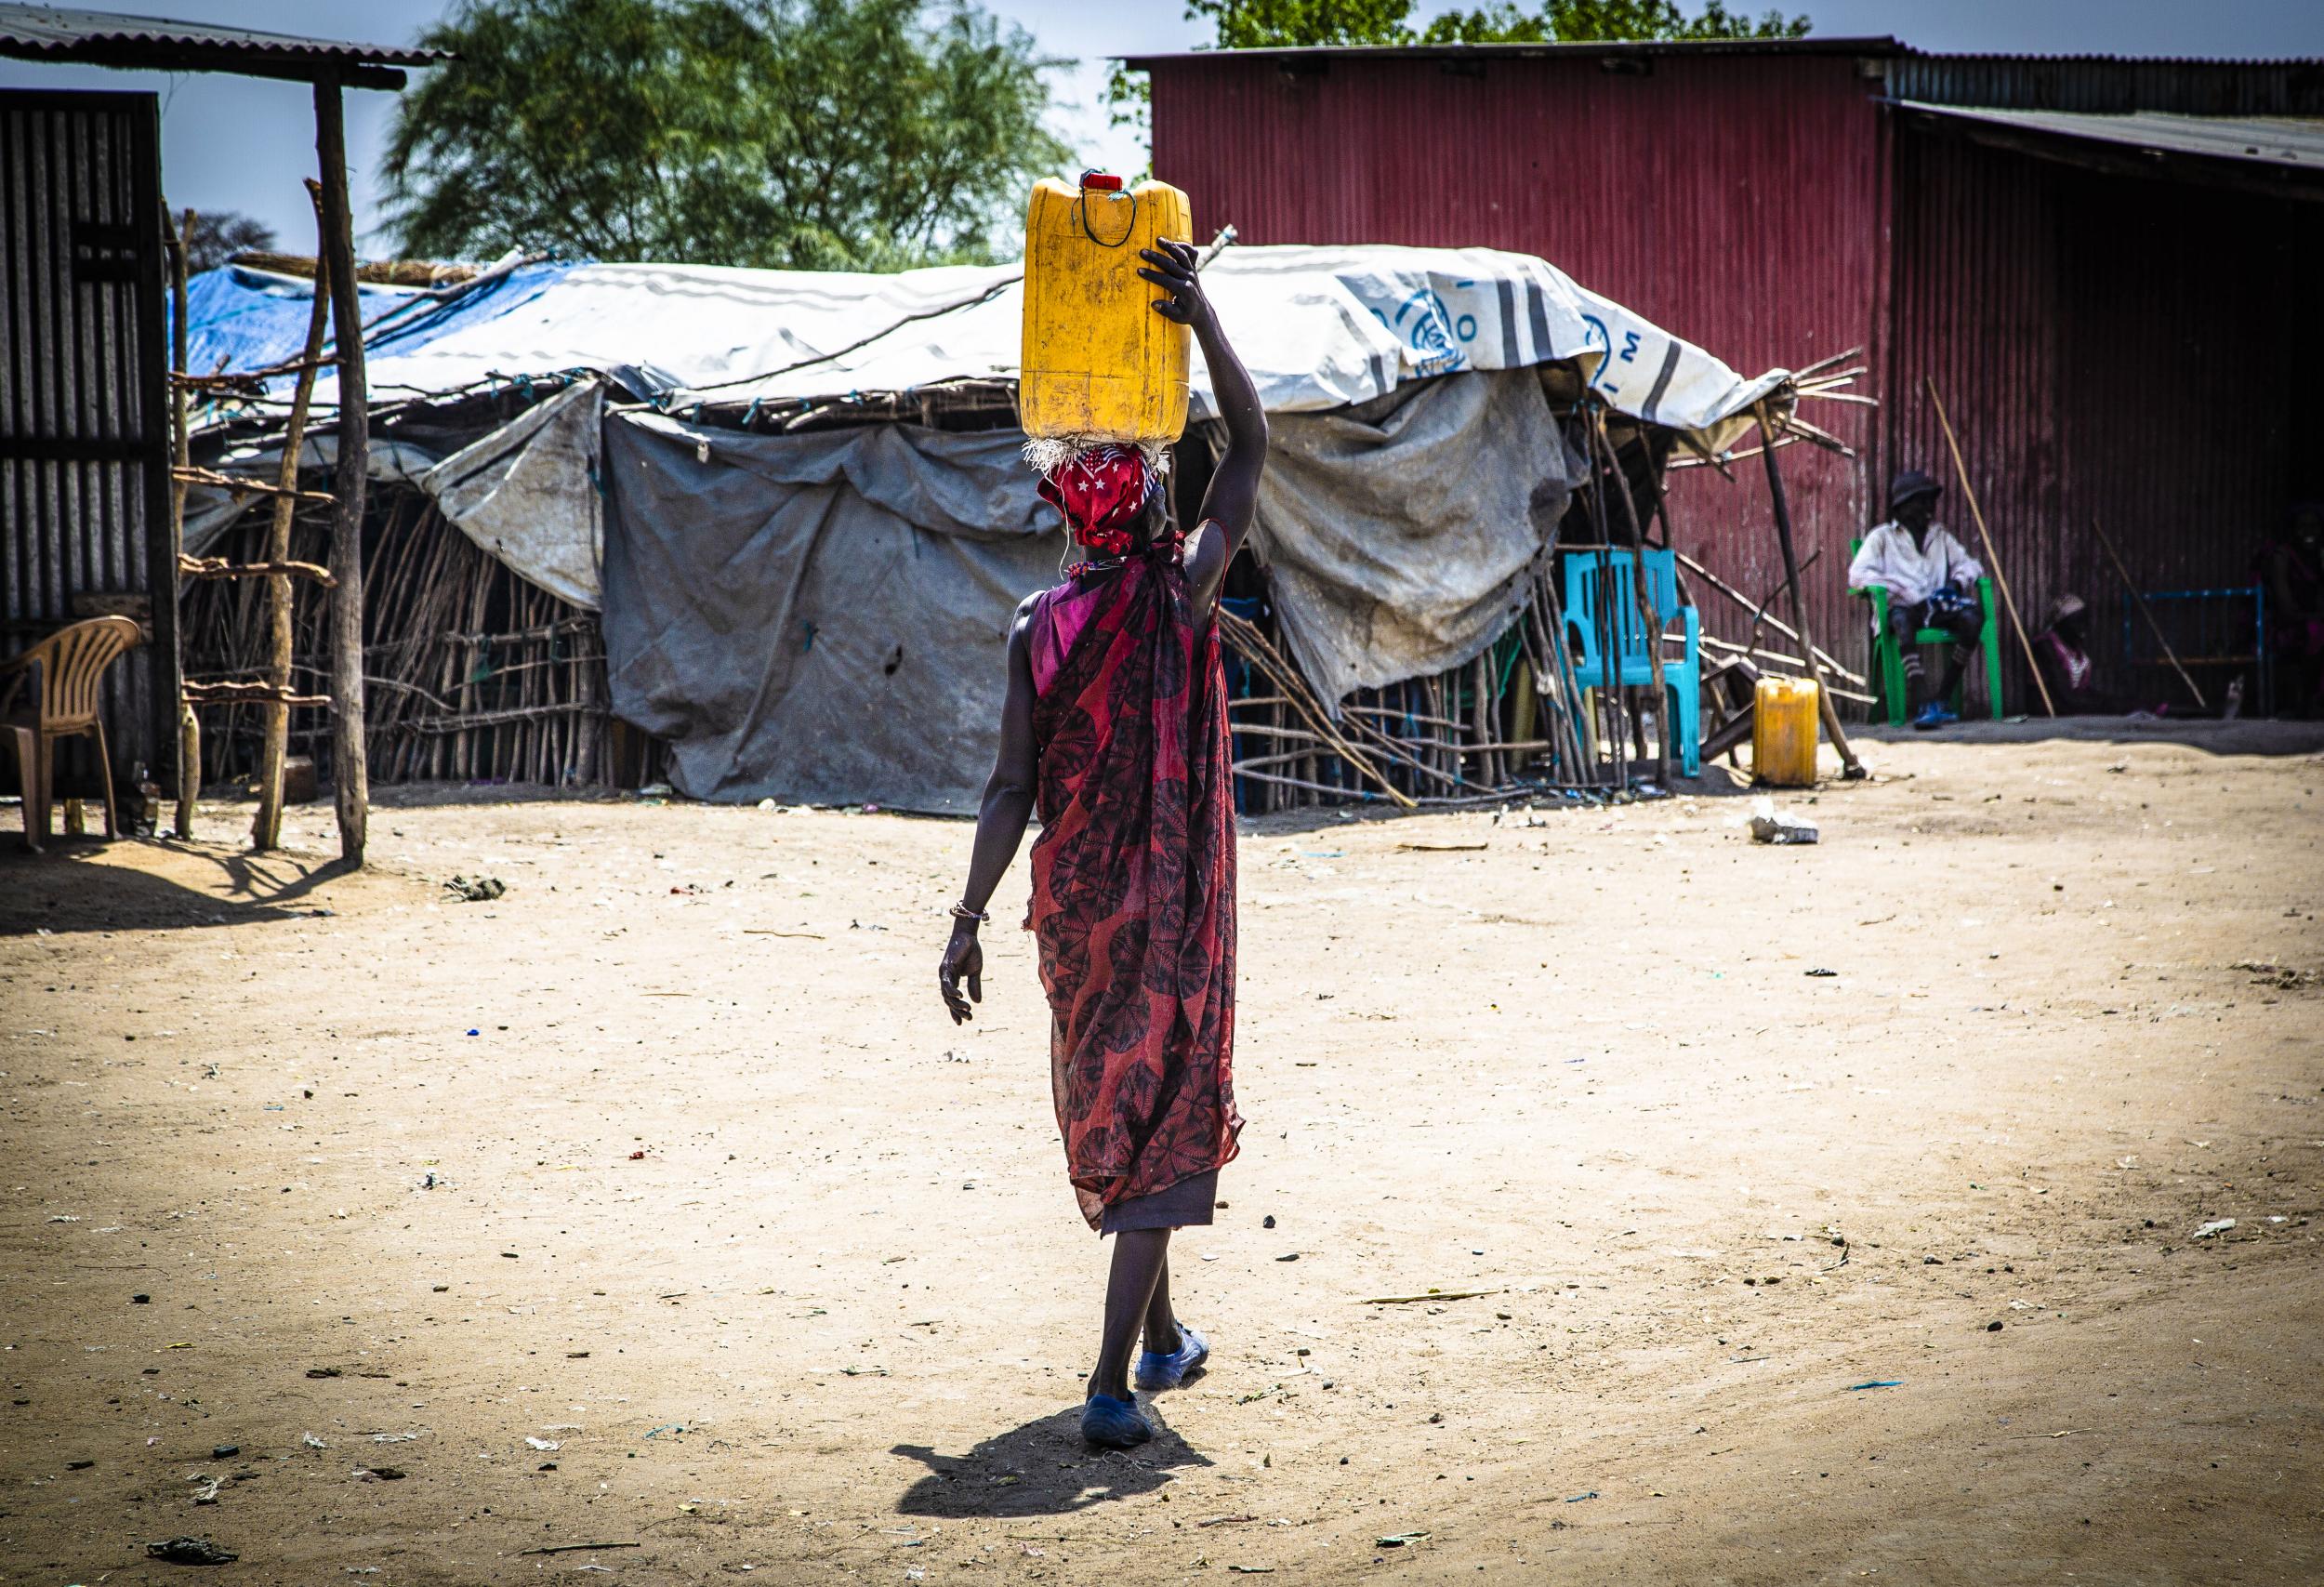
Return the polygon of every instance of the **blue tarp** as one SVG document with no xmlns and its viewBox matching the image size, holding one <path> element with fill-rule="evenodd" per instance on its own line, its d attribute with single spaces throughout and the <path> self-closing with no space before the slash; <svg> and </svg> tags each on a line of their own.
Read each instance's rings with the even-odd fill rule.
<svg viewBox="0 0 2324 1587">
<path fill-rule="evenodd" d="M 304 346 L 312 300 L 311 282 L 230 266 L 193 276 L 188 285 L 189 368 L 202 374 L 258 369 L 297 359 Z M 528 264 L 469 290 L 453 289 L 435 295 L 370 286 L 358 288 L 364 324 L 381 328 L 365 337 L 366 357 L 373 360 L 416 349 L 458 329 L 482 324 L 532 300 L 574 268 L 567 262 Z"/>
</svg>

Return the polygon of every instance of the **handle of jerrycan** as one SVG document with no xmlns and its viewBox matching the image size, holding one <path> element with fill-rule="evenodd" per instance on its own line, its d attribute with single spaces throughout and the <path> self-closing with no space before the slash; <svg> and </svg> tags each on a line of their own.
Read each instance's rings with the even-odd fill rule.
<svg viewBox="0 0 2324 1587">
<path fill-rule="evenodd" d="M 1077 201 L 1084 235 L 1099 246 L 1111 249 L 1124 246 L 1136 231 L 1137 194 L 1127 194 L 1130 207 L 1128 227 L 1119 238 L 1110 244 L 1099 238 L 1090 223 L 1088 208 L 1088 194 L 1091 190 L 1116 194 L 1123 193 L 1123 179 L 1090 168 L 1082 172 L 1079 179 Z"/>
</svg>

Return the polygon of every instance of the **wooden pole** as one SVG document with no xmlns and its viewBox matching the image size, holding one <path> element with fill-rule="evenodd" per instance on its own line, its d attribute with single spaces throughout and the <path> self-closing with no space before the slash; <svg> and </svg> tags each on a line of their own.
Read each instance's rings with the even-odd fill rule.
<svg viewBox="0 0 2324 1587">
<path fill-rule="evenodd" d="M 198 722 L 190 706 L 180 698 L 176 702 L 178 731 L 177 747 L 175 831 L 180 840 L 190 838 L 197 804 L 200 780 L 200 739 Z M 196 213 L 189 207 L 181 227 L 170 227 L 167 234 L 173 312 L 171 366 L 174 374 L 185 374 L 188 356 L 188 252 Z M 183 516 L 188 489 L 183 472 L 190 465 L 190 416 L 187 388 L 174 380 L 170 382 L 173 448 L 170 535 L 170 562 L 174 569 L 182 552 Z M 175 690 L 182 679 L 182 663 L 165 669 L 173 680 L 167 686 Z M 176 641 L 183 649 L 181 632 Z"/>
<path fill-rule="evenodd" d="M 1648 591 L 1643 555 L 1644 536 L 1629 484 L 1605 423 L 1602 406 L 1591 409 L 1595 439 L 1608 472 L 1606 488 L 1617 494 L 1630 530 L 1633 592 L 1642 620 L 1645 624 L 1649 669 L 1649 690 L 1656 706 L 1654 716 L 1657 734 L 1657 786 L 1667 792 L 1670 783 L 1670 745 L 1676 715 L 1669 707 L 1660 644 L 1664 615 L 1655 607 Z"/>
<path fill-rule="evenodd" d="M 1562 570 L 1553 553 L 1536 588 L 1535 618 L 1544 630 L 1539 637 L 1544 646 L 1542 661 L 1554 683 L 1558 706 L 1556 713 L 1567 747 L 1563 778 L 1569 784 L 1581 781 L 1586 764 L 1590 780 L 1596 780 L 1595 762 L 1584 748 L 1579 692 L 1576 682 L 1558 580 Z"/>
<path fill-rule="evenodd" d="M 1614 625 L 1610 583 L 1611 528 L 1603 478 L 1599 474 L 1593 442 L 1591 463 L 1592 479 L 1588 506 L 1595 546 L 1587 553 L 1594 558 L 1598 573 L 1597 596 L 1592 612 L 1587 615 L 1596 628 L 1603 681 L 1598 692 L 1602 715 L 1599 719 L 1603 745 L 1610 750 L 1613 786 L 1617 790 L 1628 789 L 1629 776 L 1624 751 L 1627 718 L 1618 665 L 1618 632 Z"/>
<path fill-rule="evenodd" d="M 1858 780 L 1867 774 L 1848 741 L 1825 681 L 1818 652 L 1810 638 L 1786 493 L 1776 456 L 1776 439 L 1763 402 L 1753 409 L 1763 438 L 1762 453 L 1799 640 L 1818 689 L 1818 701 L 1823 722 L 1843 764 L 1843 776 Z"/>
<path fill-rule="evenodd" d="M 266 560 L 277 565 L 290 561 L 292 533 L 300 454 L 304 447 L 306 424 L 330 306 L 329 295 L 319 278 L 315 284 L 300 368 L 296 380 L 277 483 L 283 494 L 275 496 Z M 252 827 L 252 848 L 269 852 L 279 845 L 283 807 L 283 787 L 290 708 L 284 699 L 274 699 L 261 707 L 262 733 L 257 806 Z M 268 578 L 271 650 L 265 678 L 278 694 L 288 696 L 293 657 L 294 593 L 290 576 L 280 574 Z M 310 179 L 306 183 L 316 215 L 319 237 L 323 227 L 323 204 L 320 184 Z"/>
<path fill-rule="evenodd" d="M 172 370 L 178 375 L 188 374 L 188 256 L 197 218 L 194 209 L 185 209 L 181 225 L 172 236 L 168 258 L 172 273 Z M 173 458 L 175 470 L 190 467 L 189 396 L 186 387 L 172 380 Z M 172 498 L 173 539 L 182 549 L 182 525 L 189 482 L 179 477 L 173 479 Z"/>
<path fill-rule="evenodd" d="M 364 361 L 352 237 L 341 89 L 336 79 L 317 78 L 314 92 L 324 252 L 327 259 L 337 362 L 337 456 L 330 564 L 338 580 L 331 599 L 331 695 L 335 704 L 335 797 L 342 858 L 351 868 L 363 865 L 366 839 L 368 800 L 363 661 L 363 618 L 362 546 L 368 447 Z"/>
<path fill-rule="evenodd" d="M 2192 694 L 2199 709 L 2210 710 L 2205 697 L 2172 649 L 2145 597 L 2133 582 L 2115 546 L 2093 514 L 2092 526 L 2126 588 L 2172 665 Z"/>
<path fill-rule="evenodd" d="M 2047 714 L 2053 719 L 2057 714 L 2027 632 L 1969 479 L 1956 437 L 1932 377 L 1924 377 L 1924 383 L 1945 434 L 1961 489 L 1970 509 L 1990 567 Z"/>
<path fill-rule="evenodd" d="M 181 699 L 178 706 L 178 785 L 174 824 L 176 838 L 181 841 L 190 840 L 197 808 L 200 781 L 201 738 L 198 718 L 191 705 Z"/>
</svg>

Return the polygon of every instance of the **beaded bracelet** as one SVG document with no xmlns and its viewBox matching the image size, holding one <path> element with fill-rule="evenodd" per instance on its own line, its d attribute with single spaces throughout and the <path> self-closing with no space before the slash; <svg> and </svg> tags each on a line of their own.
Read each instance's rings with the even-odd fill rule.
<svg viewBox="0 0 2324 1587">
<path fill-rule="evenodd" d="M 989 923 L 990 917 L 988 912 L 970 909 L 963 902 L 957 902 L 951 906 L 950 913 L 957 919 L 973 920 L 979 923 Z"/>
</svg>

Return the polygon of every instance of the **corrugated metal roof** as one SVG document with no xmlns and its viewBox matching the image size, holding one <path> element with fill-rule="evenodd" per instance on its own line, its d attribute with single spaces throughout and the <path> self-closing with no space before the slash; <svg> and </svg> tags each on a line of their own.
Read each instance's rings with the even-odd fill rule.
<svg viewBox="0 0 2324 1587">
<path fill-rule="evenodd" d="M 429 67 L 451 59 L 448 51 L 332 40 L 173 20 L 50 6 L 0 3 L 0 54 L 33 59 L 106 64 L 249 71 L 257 67 L 297 68 L 305 75 L 326 66 Z"/>
<path fill-rule="evenodd" d="M 1117 58 L 1132 69 L 1145 69 L 1156 63 L 1261 58 L 1321 63 L 1333 59 L 1375 61 L 1495 59 L 1595 59 L 1610 57 L 1661 57 L 1765 55 L 1887 57 L 1909 54 L 1908 48 L 1891 35 L 1828 38 L 1647 41 L 1629 40 L 1546 43 L 1403 46 L 1269 46 L 1155 53 Z"/>
<path fill-rule="evenodd" d="M 1959 106 L 2110 113 L 2147 111 L 2217 116 L 2324 116 L 2324 61 L 2310 58 L 2229 60 L 2101 56 L 1936 55 L 1910 52 L 1887 63 L 1888 92 L 1896 99 Z"/>
<path fill-rule="evenodd" d="M 1896 100 L 1899 108 L 2032 133 L 2099 141 L 2142 152 L 2185 154 L 2295 167 L 2324 176 L 2324 120 L 2197 116 L 2152 112 L 2116 114 L 1955 106 Z"/>
</svg>

